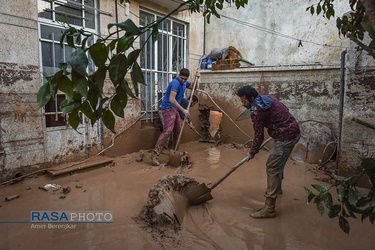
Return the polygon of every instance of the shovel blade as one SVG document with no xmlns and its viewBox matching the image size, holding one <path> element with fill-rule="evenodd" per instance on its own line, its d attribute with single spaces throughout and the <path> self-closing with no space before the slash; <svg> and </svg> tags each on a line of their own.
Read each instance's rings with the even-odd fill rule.
<svg viewBox="0 0 375 250">
<path fill-rule="evenodd" d="M 169 158 L 168 165 L 173 166 L 171 167 L 176 167 L 176 168 L 180 166 L 181 164 L 181 152 L 176 150 L 170 150 L 169 154 Z"/>
<path fill-rule="evenodd" d="M 186 197 L 191 205 L 195 205 L 203 203 L 209 200 L 213 199 L 213 198 L 211 194 L 211 189 L 207 187 L 205 183 L 200 183 L 202 184 L 195 185 L 188 188 L 184 193 Z"/>
</svg>

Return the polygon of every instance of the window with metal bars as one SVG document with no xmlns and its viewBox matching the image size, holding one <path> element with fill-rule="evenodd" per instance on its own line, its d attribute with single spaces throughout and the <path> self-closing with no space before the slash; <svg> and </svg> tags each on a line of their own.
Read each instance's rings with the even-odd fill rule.
<svg viewBox="0 0 375 250">
<path fill-rule="evenodd" d="M 38 26 L 39 34 L 40 56 L 41 71 L 45 74 L 50 76 L 59 71 L 59 64 L 69 61 L 71 55 L 74 51 L 74 48 L 69 47 L 65 41 L 62 48 L 60 45 L 60 40 L 65 27 L 61 21 L 66 22 L 73 26 L 79 27 L 96 34 L 97 12 L 96 6 L 97 0 L 38 0 Z M 53 127 L 66 126 L 66 116 L 60 111 L 59 104 L 65 99 L 65 95 L 58 93 L 43 109 L 46 127 Z M 92 45 L 95 39 L 91 37 L 88 41 L 88 45 Z M 89 70 L 95 70 L 91 60 Z M 45 81 L 43 76 L 43 82 Z"/>
<path fill-rule="evenodd" d="M 152 44 L 152 39 L 147 40 L 147 39 L 151 31 L 142 35 L 140 40 L 142 46 L 147 41 L 147 42 L 140 56 L 141 67 L 144 74 L 147 85 L 142 85 L 140 89 L 141 106 L 141 112 L 146 114 L 143 119 L 147 121 L 153 121 L 155 115 L 153 114 L 159 109 L 158 101 L 164 94 L 170 81 L 177 76 L 179 71 L 187 65 L 187 28 L 185 24 L 171 19 L 165 19 L 159 24 L 158 31 L 158 38 L 156 42 Z M 157 20 L 159 20 L 163 17 L 148 11 L 140 10 L 140 25 L 145 26 Z"/>
</svg>

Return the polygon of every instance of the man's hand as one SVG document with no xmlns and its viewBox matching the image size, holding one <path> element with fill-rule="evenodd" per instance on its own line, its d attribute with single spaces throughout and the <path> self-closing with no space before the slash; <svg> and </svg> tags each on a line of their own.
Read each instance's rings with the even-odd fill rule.
<svg viewBox="0 0 375 250">
<path fill-rule="evenodd" d="M 185 108 L 183 112 L 186 118 L 186 119 L 190 117 L 190 114 L 188 110 L 187 111 Z"/>
<path fill-rule="evenodd" d="M 254 158 L 254 154 L 253 156 L 250 152 L 248 153 L 247 153 L 246 157 L 248 158 L 247 161 L 249 161 Z"/>
</svg>

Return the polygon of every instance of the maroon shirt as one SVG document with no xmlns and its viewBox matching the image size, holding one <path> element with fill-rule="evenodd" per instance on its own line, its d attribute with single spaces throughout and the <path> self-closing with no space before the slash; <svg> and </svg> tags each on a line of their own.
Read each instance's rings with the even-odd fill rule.
<svg viewBox="0 0 375 250">
<path fill-rule="evenodd" d="M 253 123 L 254 133 L 254 138 L 252 146 L 250 153 L 254 155 L 259 152 L 259 148 L 264 140 L 264 128 L 267 128 L 269 135 L 275 140 L 279 140 L 284 141 L 291 140 L 297 137 L 300 133 L 299 125 L 296 120 L 289 112 L 288 108 L 281 102 L 273 96 L 267 95 L 268 97 L 272 99 L 274 103 L 269 109 L 262 111 L 251 111 L 251 118 Z"/>
</svg>

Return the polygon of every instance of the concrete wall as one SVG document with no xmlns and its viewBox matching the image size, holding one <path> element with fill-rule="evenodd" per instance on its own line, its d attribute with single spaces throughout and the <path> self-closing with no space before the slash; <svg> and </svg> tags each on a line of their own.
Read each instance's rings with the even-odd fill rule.
<svg viewBox="0 0 375 250">
<path fill-rule="evenodd" d="M 346 48 L 346 39 L 338 37 L 338 32 L 336 26 L 336 17 L 340 16 L 349 10 L 349 4 L 345 1 L 334 1 L 336 16 L 329 20 L 325 19 L 321 16 L 312 15 L 305 9 L 314 2 L 294 0 L 287 1 L 273 0 L 265 1 L 249 0 L 248 5 L 244 8 L 237 9 L 235 6 L 226 6 L 220 14 L 224 15 L 219 19 L 211 16 L 211 22 L 207 25 L 206 32 L 206 53 L 208 53 L 214 48 L 222 48 L 231 45 L 237 48 L 241 53 L 244 58 L 258 65 L 303 64 L 321 63 L 325 65 L 337 64 L 340 60 L 340 52 Z"/>
<path fill-rule="evenodd" d="M 2 32 L 0 39 L 1 46 L 0 51 L 0 116 L 1 134 L 0 143 L 2 150 L 0 153 L 0 172 L 2 176 L 13 176 L 18 172 L 22 172 L 22 166 L 37 165 L 44 162 L 44 142 L 41 110 L 37 111 L 36 94 L 40 85 L 39 70 L 38 39 L 36 13 L 36 1 L 9 1 L 1 0 L 0 3 L 2 7 L 0 13 L 0 28 Z"/>
<path fill-rule="evenodd" d="M 299 122 L 313 120 L 327 125 L 337 137 L 340 130 L 339 110 L 340 106 L 340 68 L 330 67 L 321 68 L 301 67 L 279 67 L 275 68 L 242 69 L 215 71 L 201 71 L 201 79 L 200 88 L 208 93 L 211 97 L 233 121 L 245 110 L 235 92 L 244 85 L 250 85 L 257 88 L 261 85 L 265 86 L 267 94 L 273 95 L 283 102 Z M 356 118 L 375 126 L 374 120 L 375 116 L 374 99 L 375 94 L 374 75 L 372 71 L 364 73 L 356 74 L 346 69 L 343 121 L 342 131 L 342 148 L 339 167 L 341 172 L 349 172 L 356 168 L 357 157 L 375 157 L 375 131 L 352 120 Z M 249 140 L 248 136 L 253 137 L 252 123 L 250 119 L 235 122 L 247 135 L 237 128 L 229 118 L 224 115 L 221 127 L 221 137 L 229 136 L 228 142 L 244 143 Z M 200 108 L 219 110 L 205 94 L 199 94 Z"/>
</svg>

